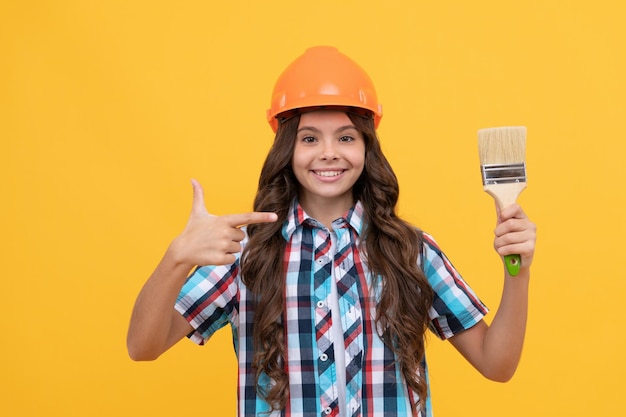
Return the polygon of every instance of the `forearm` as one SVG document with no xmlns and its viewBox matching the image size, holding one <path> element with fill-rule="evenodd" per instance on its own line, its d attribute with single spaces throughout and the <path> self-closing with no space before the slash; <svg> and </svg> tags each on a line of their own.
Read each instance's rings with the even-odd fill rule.
<svg viewBox="0 0 626 417">
<path fill-rule="evenodd" d="M 507 381 L 513 376 L 520 360 L 525 336 L 528 308 L 528 299 L 530 272 L 527 267 L 514 277 L 505 274 L 504 287 L 500 304 L 492 322 L 485 334 L 482 347 L 483 355 L 483 362 L 481 372 L 488 378 L 499 381 Z"/>
<path fill-rule="evenodd" d="M 176 326 L 180 327 L 180 323 L 173 322 L 175 317 L 174 306 L 178 295 L 192 266 L 183 263 L 177 262 L 170 247 L 150 277 L 144 285 L 137 298 L 132 314 L 127 337 L 127 345 L 129 354 L 133 360 L 151 360 L 156 358 L 185 334 L 179 336 Z"/>
</svg>

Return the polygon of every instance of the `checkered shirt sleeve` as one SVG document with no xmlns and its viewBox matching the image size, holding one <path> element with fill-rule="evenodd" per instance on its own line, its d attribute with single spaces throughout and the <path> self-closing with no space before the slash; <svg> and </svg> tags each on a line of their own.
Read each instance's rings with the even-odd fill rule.
<svg viewBox="0 0 626 417">
<path fill-rule="evenodd" d="M 234 264 L 219 266 L 208 266 L 197 268 L 184 285 L 177 298 L 175 309 L 184 316 L 195 330 L 187 336 L 194 342 L 202 345 L 218 330 L 231 322 L 236 322 L 238 310 L 239 253 Z"/>
<path fill-rule="evenodd" d="M 481 301 L 463 279 L 434 240 L 429 234 L 423 233 L 424 247 L 421 263 L 426 276 L 434 292 L 433 304 L 429 312 L 431 320 L 429 327 L 440 339 L 447 339 L 462 331 L 470 328 L 476 324 L 488 313 L 488 309 Z"/>
</svg>

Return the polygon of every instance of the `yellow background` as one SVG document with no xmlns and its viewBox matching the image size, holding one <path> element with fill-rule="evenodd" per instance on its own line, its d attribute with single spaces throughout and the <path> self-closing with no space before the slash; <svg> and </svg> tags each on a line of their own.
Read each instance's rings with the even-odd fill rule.
<svg viewBox="0 0 626 417">
<path fill-rule="evenodd" d="M 235 415 L 235 364 L 228 331 L 221 331 L 204 349 L 184 340 L 154 363 L 133 363 L 125 352 L 125 333 L 134 298 L 169 243 L 186 222 L 191 200 L 190 178 L 198 178 L 206 188 L 208 209 L 217 214 L 249 211 L 262 161 L 273 138 L 264 118 L 271 89 L 280 71 L 309 45 L 333 44 L 365 67 L 375 81 L 385 112 L 379 131 L 386 152 L 399 177 L 402 192 L 399 214 L 433 234 L 482 299 L 495 311 L 501 288 L 501 265 L 491 246 L 495 212 L 491 198 L 481 190 L 476 141 L 477 128 L 504 125 L 527 125 L 528 187 L 519 201 L 539 227 L 526 346 L 519 370 L 511 383 L 499 384 L 484 380 L 448 345 L 430 336 L 428 351 L 436 416 L 614 416 L 624 412 L 625 339 L 623 314 L 626 292 L 624 261 L 626 228 L 624 186 L 625 61 L 626 17 L 621 1 L 593 1 L 291 1 L 3 1 L 0 7 L 0 175 L 1 291 L 0 416 L 169 416 L 200 412 L 205 415 Z"/>
</svg>

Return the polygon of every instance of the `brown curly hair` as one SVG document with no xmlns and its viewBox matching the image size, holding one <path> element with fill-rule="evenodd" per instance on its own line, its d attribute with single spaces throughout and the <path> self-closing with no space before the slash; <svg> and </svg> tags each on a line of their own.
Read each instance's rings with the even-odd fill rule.
<svg viewBox="0 0 626 417">
<path fill-rule="evenodd" d="M 396 209 L 399 193 L 397 178 L 383 153 L 371 118 L 348 112 L 351 121 L 362 134 L 365 142 L 365 168 L 353 188 L 354 201 L 360 200 L 364 207 L 364 221 L 367 226 L 363 236 L 365 258 L 372 276 L 382 276 L 382 290 L 375 317 L 376 328 L 383 329 L 382 339 L 396 355 L 403 376 L 409 388 L 419 395 L 419 401 L 414 405 L 414 411 L 423 406 L 427 395 L 427 389 L 422 362 L 425 348 L 424 335 L 428 325 L 428 311 L 432 304 L 433 291 L 416 261 L 422 246 L 421 232 L 397 216 Z M 242 277 L 244 284 L 257 296 L 253 329 L 255 351 L 253 364 L 256 373 L 257 389 L 274 410 L 285 409 L 289 396 L 289 380 L 283 365 L 286 349 L 282 316 L 284 308 L 284 251 L 286 243 L 281 233 L 282 223 L 286 220 L 291 203 L 297 196 L 299 186 L 291 167 L 300 116 L 295 116 L 281 124 L 261 171 L 258 188 L 254 203 L 254 210 L 274 212 L 279 216 L 276 223 L 248 225 L 249 241 L 244 251 L 242 263 Z M 275 382 L 269 389 L 259 386 L 259 378 L 263 372 Z"/>
</svg>

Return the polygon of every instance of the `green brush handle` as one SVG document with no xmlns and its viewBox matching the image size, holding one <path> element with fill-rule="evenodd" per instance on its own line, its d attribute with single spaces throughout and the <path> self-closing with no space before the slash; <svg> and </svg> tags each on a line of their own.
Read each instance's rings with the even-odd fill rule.
<svg viewBox="0 0 626 417">
<path fill-rule="evenodd" d="M 506 255 L 504 258 L 505 263 L 507 271 L 511 276 L 515 276 L 519 273 L 521 265 L 521 259 L 520 255 L 516 254 L 511 254 L 513 255 Z"/>
</svg>

